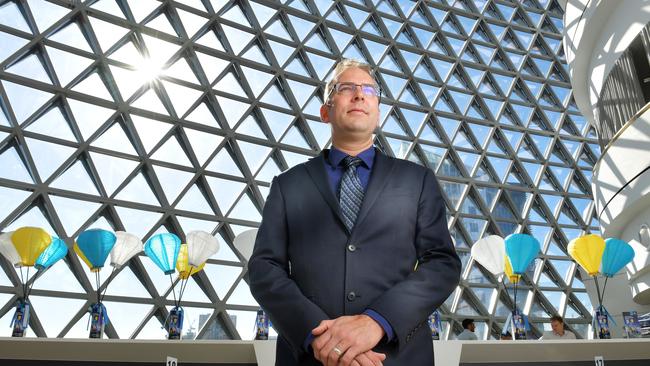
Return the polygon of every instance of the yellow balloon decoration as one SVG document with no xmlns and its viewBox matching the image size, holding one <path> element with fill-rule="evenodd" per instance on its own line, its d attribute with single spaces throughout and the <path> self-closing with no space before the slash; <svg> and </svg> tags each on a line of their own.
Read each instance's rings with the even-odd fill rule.
<svg viewBox="0 0 650 366">
<path fill-rule="evenodd" d="M 605 242 L 603 238 L 594 234 L 590 234 L 572 240 L 568 245 L 568 251 L 571 257 L 587 271 L 590 276 L 596 276 L 599 270 L 605 248 Z"/>
<path fill-rule="evenodd" d="M 511 283 L 516 283 L 520 280 L 521 276 L 522 275 L 517 275 L 513 273 L 512 264 L 511 266 L 510 260 L 506 255 L 505 263 L 505 267 L 504 271 Z"/>
<path fill-rule="evenodd" d="M 93 273 L 101 271 L 101 267 L 93 268 L 92 264 L 87 258 L 82 251 L 81 251 L 76 242 L 75 241 L 74 247 L 73 245 L 74 250 L 78 257 L 84 261 L 84 262 L 89 268 Z"/>
<path fill-rule="evenodd" d="M 205 266 L 205 262 L 201 264 L 198 268 L 192 267 L 190 272 L 190 267 L 188 263 L 188 251 L 187 244 L 182 244 L 179 252 L 177 261 L 176 268 L 179 273 L 179 278 L 184 280 L 188 278 L 196 273 L 200 272 Z"/>
<path fill-rule="evenodd" d="M 23 227 L 18 229 L 12 234 L 11 239 L 21 259 L 20 265 L 25 266 L 33 266 L 40 255 L 52 241 L 51 237 L 44 229 L 33 227 Z"/>
</svg>

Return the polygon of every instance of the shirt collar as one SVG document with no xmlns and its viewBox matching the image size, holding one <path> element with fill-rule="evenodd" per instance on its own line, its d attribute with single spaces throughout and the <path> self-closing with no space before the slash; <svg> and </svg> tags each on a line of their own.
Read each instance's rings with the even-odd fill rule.
<svg viewBox="0 0 650 366">
<path fill-rule="evenodd" d="M 341 162 L 344 158 L 348 156 L 347 154 L 337 149 L 336 147 L 332 146 L 328 155 L 329 164 L 333 167 L 337 167 Z M 372 169 L 375 153 L 375 149 L 372 145 L 371 147 L 363 151 L 357 155 L 363 162 L 369 170 Z"/>
</svg>

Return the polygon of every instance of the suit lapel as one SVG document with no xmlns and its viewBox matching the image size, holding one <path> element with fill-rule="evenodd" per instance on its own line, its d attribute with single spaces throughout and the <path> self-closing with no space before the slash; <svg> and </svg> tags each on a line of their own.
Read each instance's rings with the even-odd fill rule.
<svg viewBox="0 0 650 366">
<path fill-rule="evenodd" d="M 343 219 L 340 210 L 339 203 L 331 189 L 328 176 L 325 170 L 325 153 L 323 152 L 318 156 L 309 160 L 305 165 L 312 180 L 323 197 L 332 210 L 336 215 L 343 225 Z"/>
<path fill-rule="evenodd" d="M 370 179 L 364 197 L 363 202 L 354 227 L 353 230 L 360 226 L 388 182 L 394 165 L 394 159 L 389 158 L 377 149 L 376 150 L 375 161 L 374 161 Z"/>
</svg>

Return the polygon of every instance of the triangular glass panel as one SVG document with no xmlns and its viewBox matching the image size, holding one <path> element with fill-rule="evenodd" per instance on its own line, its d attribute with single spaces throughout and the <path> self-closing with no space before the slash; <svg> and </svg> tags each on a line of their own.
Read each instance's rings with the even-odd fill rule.
<svg viewBox="0 0 650 366">
<path fill-rule="evenodd" d="M 248 109 L 250 105 L 246 103 L 241 102 L 231 99 L 219 96 L 216 96 L 217 99 L 229 125 L 234 127 Z"/>
<path fill-rule="evenodd" d="M 223 136 L 187 128 L 183 129 L 201 167 L 213 153 L 217 146 L 219 146 L 223 140 Z"/>
<path fill-rule="evenodd" d="M 92 53 L 93 51 L 90 47 L 86 38 L 81 31 L 80 26 L 75 22 L 70 23 L 70 24 L 48 37 L 50 40 L 58 42 L 67 46 L 73 47 Z"/>
<path fill-rule="evenodd" d="M 0 221 L 4 220 L 15 209 L 28 197 L 31 195 L 31 192 L 22 190 L 6 188 L 7 187 L 0 187 Z M 1 161 L 1 155 L 0 158 Z"/>
<path fill-rule="evenodd" d="M 299 106 L 303 107 L 309 98 L 315 91 L 316 87 L 289 79 L 286 80 Z"/>
<path fill-rule="evenodd" d="M 100 195 L 93 181 L 90 177 L 82 161 L 77 161 L 50 184 L 51 187 L 83 193 L 94 195 Z"/>
<path fill-rule="evenodd" d="M 172 135 L 160 148 L 158 148 L 152 156 L 152 159 L 163 161 L 190 167 L 193 166 L 186 154 L 184 149 L 181 146 L 176 136 Z"/>
<path fill-rule="evenodd" d="M 82 307 L 86 303 L 86 299 L 77 299 L 57 297 L 31 295 L 29 299 L 33 311 L 37 313 L 39 318 L 48 321 L 41 321 L 42 326 L 46 336 L 53 338 L 58 336 L 60 332 L 64 329 L 74 316 Z M 48 290 L 59 290 L 55 287 L 53 288 L 48 288 Z"/>
<path fill-rule="evenodd" d="M 197 56 L 205 73 L 210 84 L 220 75 L 227 66 L 229 62 L 220 58 L 214 57 L 200 52 L 196 52 Z"/>
<path fill-rule="evenodd" d="M 292 37 L 289 34 L 285 25 L 279 16 L 264 32 L 270 35 L 281 38 L 288 41 L 293 41 Z"/>
<path fill-rule="evenodd" d="M 462 173 L 461 173 L 456 164 L 451 157 L 452 156 L 448 156 L 447 158 L 443 160 L 443 162 L 440 166 L 437 173 L 445 176 L 454 177 L 463 177 Z"/>
<path fill-rule="evenodd" d="M 260 26 L 264 27 L 274 14 L 275 14 L 276 10 L 272 8 L 259 4 L 255 2 L 249 2 L 250 5 L 257 19 Z M 241 12 L 241 9 L 238 9 L 238 12 Z M 240 15 L 243 16 L 243 14 Z"/>
<path fill-rule="evenodd" d="M 127 339 L 131 337 L 136 329 L 144 319 L 147 314 L 151 312 L 151 304 L 128 303 L 104 301 L 108 314 L 110 314 L 110 320 L 113 327 L 118 335 L 118 337 Z"/>
<path fill-rule="evenodd" d="M 488 278 L 479 267 L 479 263 L 476 263 L 471 269 L 467 277 L 467 281 L 470 283 L 489 284 L 491 284 L 491 282 Z M 484 289 L 487 290 L 491 293 L 494 290 L 490 289 Z M 475 288 L 474 291 L 478 290 L 478 288 Z M 483 304 L 486 306 L 489 304 Z"/>
<path fill-rule="evenodd" d="M 259 97 L 261 93 L 268 85 L 275 75 L 260 71 L 259 70 L 243 66 L 242 67 L 245 76 L 246 75 L 246 79 L 253 92 L 255 97 Z M 244 97 L 245 96 L 240 86 L 239 88 Z M 239 85 L 237 82 L 237 87 Z"/>
<path fill-rule="evenodd" d="M 495 207 L 492 212 L 492 216 L 498 219 L 513 220 L 517 220 L 515 214 L 510 206 L 502 196 Z"/>
<path fill-rule="evenodd" d="M 108 91 L 103 81 L 99 76 L 98 72 L 94 72 L 71 88 L 73 89 L 71 90 L 90 95 L 108 100 L 113 101 L 113 99 L 111 95 Z"/>
<path fill-rule="evenodd" d="M 33 53 L 14 63 L 6 69 L 7 72 L 46 83 L 52 84 L 52 81 L 43 67 L 39 54 Z"/>
<path fill-rule="evenodd" d="M 144 177 L 142 173 L 139 173 L 131 179 L 129 183 L 122 189 L 121 189 L 118 194 L 114 197 L 119 200 L 123 200 L 131 202 L 136 202 L 154 206 L 160 206 L 161 203 L 152 191 L 150 182 Z"/>
<path fill-rule="evenodd" d="M 261 221 L 261 216 L 257 207 L 253 203 L 248 195 L 244 194 L 234 206 L 227 216 L 230 218 L 257 222 Z"/>
<path fill-rule="evenodd" d="M 135 168 L 139 164 L 137 161 L 124 159 L 108 155 L 91 152 L 90 153 L 91 158 L 101 180 L 104 188 L 109 196 L 122 184 L 125 179 Z"/>
<path fill-rule="evenodd" d="M 54 107 L 41 116 L 35 121 L 25 128 L 25 130 L 37 133 L 44 135 L 75 142 L 77 141 L 72 132 L 68 123 L 62 114 L 60 108 Z"/>
<path fill-rule="evenodd" d="M 163 166 L 154 165 L 153 167 L 164 192 L 168 202 L 171 203 L 175 202 L 179 195 L 185 188 L 189 182 L 194 177 L 194 173 L 162 167 Z"/>
<path fill-rule="evenodd" d="M 289 58 L 294 52 L 296 50 L 295 47 L 289 46 L 279 42 L 274 41 L 269 39 L 268 42 L 271 47 L 272 52 L 274 55 L 280 66 L 284 65 Z"/>
<path fill-rule="evenodd" d="M 163 12 L 152 20 L 148 21 L 145 25 L 157 31 L 165 33 L 174 36 L 180 36 L 172 26 L 169 21 L 166 14 Z"/>
<path fill-rule="evenodd" d="M 261 101 L 270 105 L 278 106 L 282 107 L 286 109 L 291 109 L 287 101 L 285 95 L 281 91 L 276 82 L 266 92 L 261 99 Z"/>
<path fill-rule="evenodd" d="M 46 50 L 55 70 L 61 86 L 67 86 L 80 72 L 84 70 L 93 63 L 93 60 L 60 50 L 57 48 L 45 46 Z"/>
<path fill-rule="evenodd" d="M 199 98 L 203 93 L 200 91 L 163 80 L 161 82 L 164 86 L 168 96 L 174 107 L 176 113 L 179 118 L 185 115 L 188 110 Z"/>
<path fill-rule="evenodd" d="M 42 181 L 47 180 L 55 170 L 57 170 L 62 163 L 67 160 L 76 149 L 69 147 L 40 140 L 31 138 L 25 138 L 30 153 L 38 171 Z"/>
<path fill-rule="evenodd" d="M 94 146 L 133 155 L 137 155 L 137 154 L 125 132 L 124 128 L 121 123 L 117 122 L 107 130 L 99 137 L 92 142 L 91 146 Z"/>
<path fill-rule="evenodd" d="M 216 200 L 223 215 L 224 214 L 229 211 L 234 202 L 239 196 L 246 186 L 245 183 L 207 176 L 206 178 L 212 193 Z"/>
<path fill-rule="evenodd" d="M 477 186 L 476 189 L 479 194 L 480 199 L 481 198 L 488 209 L 491 209 L 494 202 L 499 191 L 498 189 L 493 187 L 489 187 Z"/>
<path fill-rule="evenodd" d="M 114 0 L 100 0 L 96 2 L 90 7 L 98 10 L 124 19 L 125 17 L 121 9 L 118 5 Z"/>
<path fill-rule="evenodd" d="M 307 149 L 311 149 L 305 138 L 296 126 L 292 126 L 284 137 L 281 142 L 285 144 L 291 145 Z"/>
<path fill-rule="evenodd" d="M 464 297 L 459 300 L 455 314 L 459 315 L 466 316 L 479 316 L 480 314 L 473 305 L 471 305 Z M 467 288 L 466 287 L 465 291 L 472 291 Z"/>
<path fill-rule="evenodd" d="M 334 60 L 308 52 L 305 53 L 308 57 L 320 80 L 324 80 L 330 70 L 335 62 Z"/>
<path fill-rule="evenodd" d="M 442 161 L 444 154 L 445 156 L 446 149 L 444 148 L 433 146 L 423 144 L 419 144 L 422 150 L 425 158 L 429 164 L 429 165 L 433 170 L 437 170 L 439 166 Z"/>
<path fill-rule="evenodd" d="M 77 231 L 102 204 L 97 203 L 61 197 L 59 196 L 49 195 L 49 198 L 53 205 L 58 217 L 68 236 L 73 236 Z"/>
<path fill-rule="evenodd" d="M 154 90 L 155 89 L 150 88 L 142 95 L 130 104 L 134 107 L 147 110 L 166 115 L 169 115 L 165 107 Z"/>
<path fill-rule="evenodd" d="M 129 4 L 130 9 L 133 14 L 135 21 L 139 23 L 146 17 L 155 9 L 161 4 L 154 0 L 142 0 L 144 1 L 139 1 L 133 4 Z"/>
<path fill-rule="evenodd" d="M 164 70 L 164 75 L 175 78 L 182 81 L 190 82 L 194 84 L 200 84 L 194 72 L 188 64 L 187 60 L 183 57 L 182 57 L 172 65 L 168 69 Z"/>
<path fill-rule="evenodd" d="M 206 33 L 197 40 L 195 42 L 200 45 L 201 45 L 224 52 L 226 52 L 220 40 L 210 28 Z"/>
<path fill-rule="evenodd" d="M 183 197 L 176 206 L 176 209 L 183 210 L 191 212 L 196 212 L 211 215 L 215 214 L 201 189 L 196 184 L 191 186 L 189 190 L 185 193 Z"/>
<path fill-rule="evenodd" d="M 320 121 L 315 121 L 310 119 L 306 119 L 307 123 L 315 138 L 319 148 L 324 149 L 331 137 L 331 127 L 327 124 Z"/>
<path fill-rule="evenodd" d="M 402 140 L 388 137 L 385 138 L 389 142 L 390 147 L 394 154 L 394 156 L 400 159 L 404 159 L 407 154 L 408 154 L 411 144 L 407 141 Z"/>
<path fill-rule="evenodd" d="M 293 15 L 288 14 L 288 18 L 292 25 L 296 34 L 299 36 L 300 41 L 304 41 L 306 36 L 309 35 L 315 24 L 310 21 L 304 19 Z"/>
<path fill-rule="evenodd" d="M 146 236 L 153 228 L 154 224 L 156 224 L 162 216 L 162 214 L 157 212 L 152 212 L 117 206 L 114 206 L 124 226 L 126 231 L 142 238 Z"/>
<path fill-rule="evenodd" d="M 255 174 L 263 162 L 271 151 L 270 147 L 254 144 L 242 141 L 238 141 L 237 143 L 240 147 L 242 153 L 250 169 L 251 173 Z"/>
<path fill-rule="evenodd" d="M 201 29 L 208 19 L 190 12 L 176 8 L 177 12 L 182 22 L 188 37 L 189 38 L 193 38 L 197 32 L 197 31 Z M 238 23 L 243 24 L 244 23 Z"/>
<path fill-rule="evenodd" d="M 480 215 L 484 214 L 482 212 L 471 195 L 467 195 L 463 201 L 463 202 L 460 208 L 460 212 L 465 214 L 476 215 Z"/>
<path fill-rule="evenodd" d="M 7 94 L 18 123 L 21 123 L 48 100 L 52 97 L 52 94 L 3 80 L 2 79 L 2 84 Z"/>
<path fill-rule="evenodd" d="M 206 169 L 210 171 L 231 175 L 244 178 L 242 173 L 240 169 L 231 156 L 226 148 L 222 148 L 212 160 L 208 165 Z"/>
</svg>

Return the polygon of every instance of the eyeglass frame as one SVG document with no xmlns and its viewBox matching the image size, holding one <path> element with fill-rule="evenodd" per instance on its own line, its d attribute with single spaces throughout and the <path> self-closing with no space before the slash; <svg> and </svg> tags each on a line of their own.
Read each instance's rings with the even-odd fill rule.
<svg viewBox="0 0 650 366">
<path fill-rule="evenodd" d="M 362 93 L 363 95 L 368 96 L 373 96 L 377 97 L 379 103 L 382 95 L 382 89 L 380 85 L 376 83 L 372 84 L 365 83 L 363 84 L 359 84 L 351 82 L 338 82 L 333 85 L 326 99 L 328 102 L 335 91 L 339 94 L 338 88 L 340 84 L 354 85 L 355 87 L 355 93 L 357 88 L 357 87 L 361 87 Z M 377 89 L 377 95 L 369 95 L 362 91 L 364 86 L 371 86 Z"/>
</svg>

